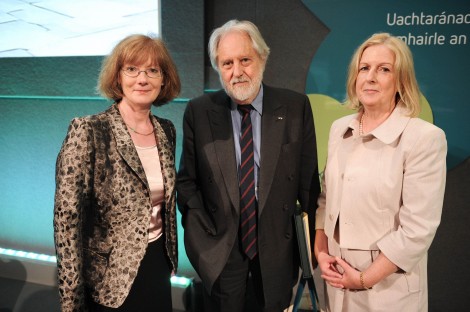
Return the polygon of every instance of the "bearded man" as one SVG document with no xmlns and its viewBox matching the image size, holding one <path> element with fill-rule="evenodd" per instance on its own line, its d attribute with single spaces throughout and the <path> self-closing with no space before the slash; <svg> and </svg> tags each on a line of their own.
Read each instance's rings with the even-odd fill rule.
<svg viewBox="0 0 470 312">
<path fill-rule="evenodd" d="M 205 94 L 188 102 L 183 121 L 183 149 L 177 179 L 178 204 L 182 219 L 186 252 L 190 261 L 203 282 L 204 312 L 233 311 L 282 311 L 290 305 L 293 287 L 297 282 L 299 271 L 299 258 L 293 216 L 298 202 L 308 214 L 313 225 L 317 198 L 320 190 L 318 172 L 315 134 L 311 107 L 307 96 L 290 90 L 270 87 L 262 83 L 264 70 L 269 54 L 269 49 L 256 26 L 248 21 L 231 20 L 212 32 L 209 42 L 209 54 L 213 68 L 218 72 L 223 89 L 217 92 Z M 256 307 L 248 307 L 246 303 L 248 281 L 252 282 Z"/>
</svg>

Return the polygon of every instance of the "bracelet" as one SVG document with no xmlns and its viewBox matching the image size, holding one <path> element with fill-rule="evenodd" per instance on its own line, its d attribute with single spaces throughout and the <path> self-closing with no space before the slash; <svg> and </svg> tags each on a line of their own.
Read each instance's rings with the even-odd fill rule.
<svg viewBox="0 0 470 312">
<path fill-rule="evenodd" d="M 366 289 L 367 290 L 371 288 L 366 287 L 364 281 L 364 272 L 361 271 L 360 274 L 360 282 L 362 289 Z"/>
</svg>

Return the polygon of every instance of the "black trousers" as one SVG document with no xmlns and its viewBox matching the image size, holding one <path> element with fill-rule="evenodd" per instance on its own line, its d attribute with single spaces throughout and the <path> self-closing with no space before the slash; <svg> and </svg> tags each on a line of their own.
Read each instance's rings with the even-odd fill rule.
<svg viewBox="0 0 470 312">
<path fill-rule="evenodd" d="M 113 308 L 107 307 L 94 303 L 90 310 L 94 312 L 134 312 L 147 311 L 172 312 L 171 284 L 170 280 L 171 276 L 171 267 L 170 262 L 166 254 L 164 246 L 164 235 L 157 240 L 149 243 L 144 257 L 139 268 L 138 272 L 130 291 L 123 304 L 118 308 Z"/>
<path fill-rule="evenodd" d="M 204 312 L 269 312 L 281 312 L 283 309 L 265 307 L 262 279 L 258 255 L 250 261 L 243 252 L 239 243 L 238 238 L 232 250 L 226 265 L 218 278 L 214 284 L 210 295 L 203 286 L 203 292 Z"/>
</svg>

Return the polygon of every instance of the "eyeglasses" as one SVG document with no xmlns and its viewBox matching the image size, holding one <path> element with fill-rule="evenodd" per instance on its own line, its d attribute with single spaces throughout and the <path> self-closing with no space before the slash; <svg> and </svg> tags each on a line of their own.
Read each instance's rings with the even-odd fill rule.
<svg viewBox="0 0 470 312">
<path fill-rule="evenodd" d="M 157 68 L 150 68 L 143 70 L 138 70 L 140 69 L 134 66 L 129 66 L 123 69 L 122 68 L 123 73 L 128 76 L 134 78 L 139 76 L 141 72 L 145 72 L 146 76 L 150 78 L 161 78 L 163 74 L 161 69 Z"/>
</svg>

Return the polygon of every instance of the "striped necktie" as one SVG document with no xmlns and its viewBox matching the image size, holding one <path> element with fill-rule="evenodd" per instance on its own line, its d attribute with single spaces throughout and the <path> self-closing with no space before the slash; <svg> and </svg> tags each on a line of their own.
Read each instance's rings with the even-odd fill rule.
<svg viewBox="0 0 470 312">
<path fill-rule="evenodd" d="M 241 212 L 240 224 L 242 248 L 248 258 L 253 259 L 257 253 L 257 216 L 256 209 L 255 186 L 253 141 L 252 128 L 250 113 L 253 108 L 251 105 L 238 105 L 238 108 L 242 115 L 240 142 L 241 155 L 239 172 L 240 176 L 239 186 L 240 188 L 240 214 Z"/>
</svg>

